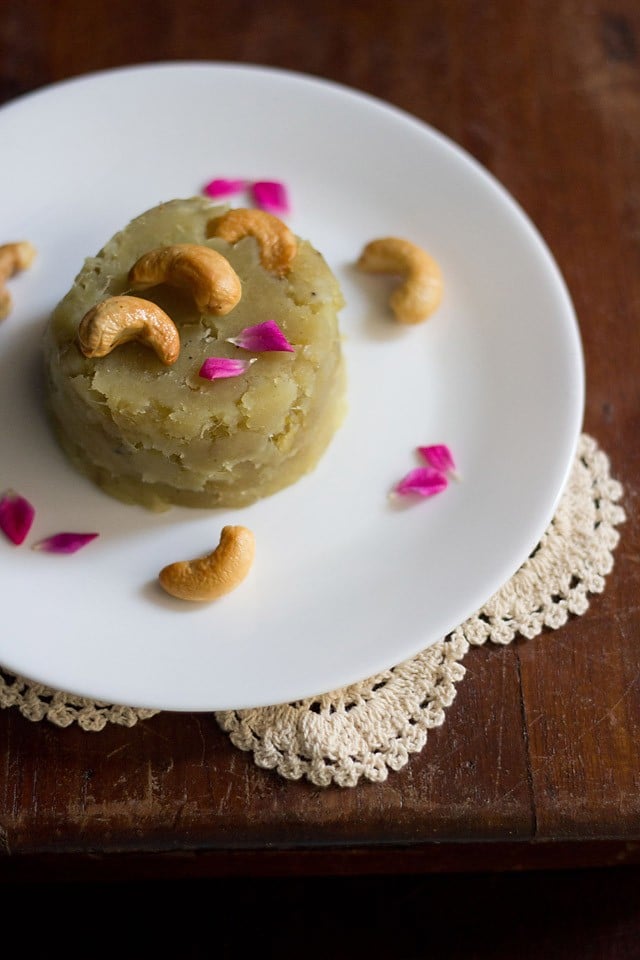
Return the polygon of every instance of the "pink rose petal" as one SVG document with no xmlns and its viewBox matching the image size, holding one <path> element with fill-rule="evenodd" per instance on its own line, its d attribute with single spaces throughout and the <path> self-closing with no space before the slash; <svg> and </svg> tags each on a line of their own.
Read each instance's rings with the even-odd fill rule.
<svg viewBox="0 0 640 960">
<path fill-rule="evenodd" d="M 204 360 L 199 372 L 199 376 L 205 379 L 211 380 L 234 377 L 241 375 L 247 371 L 251 364 L 255 362 L 255 358 L 248 360 L 240 360 L 215 357 L 211 357 Z"/>
<path fill-rule="evenodd" d="M 241 179 L 234 179 L 216 178 L 207 183 L 203 189 L 203 193 L 213 198 L 221 198 L 230 196 L 238 193 L 242 191 L 248 186 L 248 181 Z"/>
<path fill-rule="evenodd" d="M 435 444 L 437 445 L 421 446 L 417 448 L 418 452 L 429 465 L 435 469 L 450 475 L 453 479 L 459 479 L 456 470 L 456 465 L 450 449 L 447 445 L 441 444 Z"/>
<path fill-rule="evenodd" d="M 446 475 L 431 467 L 418 467 L 410 471 L 394 488 L 394 493 L 402 495 L 417 495 L 423 497 L 430 497 L 446 489 L 448 482 Z"/>
<path fill-rule="evenodd" d="M 290 207 L 287 189 L 283 183 L 278 181 L 256 181 L 251 186 L 251 191 L 256 205 L 262 209 L 277 216 L 286 214 L 290 211 Z"/>
<path fill-rule="evenodd" d="M 438 470 L 445 472 L 455 469 L 455 463 L 449 447 L 443 444 L 423 446 L 418 447 L 418 451 L 428 464 Z"/>
<path fill-rule="evenodd" d="M 40 541 L 34 545 L 32 549 L 57 554 L 70 554 L 74 553 L 99 536 L 99 533 L 88 533 L 62 532 Z"/>
<path fill-rule="evenodd" d="M 294 352 L 294 348 L 289 342 L 275 321 L 269 320 L 243 329 L 237 337 L 227 338 L 229 342 L 243 349 L 255 352 L 262 352 L 277 351 Z"/>
<path fill-rule="evenodd" d="M 16 545 L 22 544 L 31 528 L 35 514 L 33 506 L 23 497 L 11 490 L 7 490 L 0 500 L 0 528 L 10 541 Z"/>
</svg>

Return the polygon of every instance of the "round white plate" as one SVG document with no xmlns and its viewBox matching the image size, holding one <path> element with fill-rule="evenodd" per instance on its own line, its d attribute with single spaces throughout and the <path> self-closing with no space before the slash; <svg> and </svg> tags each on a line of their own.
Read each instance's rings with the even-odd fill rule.
<svg viewBox="0 0 640 960">
<path fill-rule="evenodd" d="M 510 577 L 533 549 L 551 519 L 568 475 L 582 423 L 584 383 L 580 336 L 571 302 L 553 258 L 530 221 L 500 185 L 465 153 L 426 125 L 388 105 L 333 83 L 268 68 L 224 64 L 168 63 L 93 74 L 27 95 L 0 110 L 2 242 L 28 238 L 39 250 L 35 265 L 10 281 L 15 309 L 0 327 L 0 489 L 13 488 L 32 500 L 37 514 L 29 538 L 18 548 L 0 536 L 1 620 L 0 661 L 7 669 L 62 690 L 116 703 L 178 711 L 205 711 L 268 705 L 326 692 L 373 675 L 416 654 L 464 621 Z M 110 499 L 73 470 L 53 441 L 42 407 L 41 337 L 50 311 L 68 289 L 84 260 L 130 219 L 160 201 L 197 194 L 212 177 L 284 180 L 291 193 L 290 226 L 318 246 L 339 278 L 347 301 L 342 318 L 349 377 L 349 414 L 317 470 L 294 486 L 243 511 L 174 510 L 157 516 Z M 386 304 L 394 280 L 358 274 L 353 265 L 366 241 L 388 233 L 403 236 L 426 248 L 441 265 L 446 284 L 443 305 L 427 323 L 413 327 L 395 325 Z M 225 522 L 251 526 L 258 542 L 255 564 L 242 587 L 213 605 L 189 605 L 164 595 L 155 580 L 162 565 L 213 550 Z M 461 479 L 435 498 L 393 505 L 388 490 L 416 463 L 416 446 L 446 442 L 456 458 Z M 100 532 L 100 537 L 73 556 L 52 556 L 29 549 L 35 541 L 60 530 Z"/>
</svg>

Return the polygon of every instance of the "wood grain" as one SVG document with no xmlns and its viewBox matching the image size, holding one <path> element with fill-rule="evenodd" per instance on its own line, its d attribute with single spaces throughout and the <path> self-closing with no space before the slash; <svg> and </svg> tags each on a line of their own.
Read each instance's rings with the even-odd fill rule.
<svg viewBox="0 0 640 960">
<path fill-rule="evenodd" d="M 388 872 L 596 865 L 640 861 L 640 552 L 638 519 L 640 375 L 640 8 L 634 0 L 408 1 L 392 15 L 383 4 L 310 0 L 303 5 L 245 0 L 225 6 L 192 0 L 24 2 L 0 5 L 0 103 L 64 78 L 131 63 L 183 59 L 259 63 L 326 77 L 386 100 L 424 120 L 457 142 L 496 176 L 528 212 L 556 258 L 575 304 L 584 344 L 587 386 L 584 426 L 610 456 L 613 473 L 624 484 L 627 519 L 604 594 L 593 597 L 589 611 L 560 630 L 506 647 L 474 649 L 464 661 L 468 671 L 443 727 L 430 733 L 426 748 L 383 784 L 363 783 L 354 790 L 317 789 L 304 782 L 286 782 L 232 746 L 210 715 L 164 713 L 131 729 L 112 727 L 95 735 L 28 722 L 11 708 L 0 714 L 0 878 L 75 870 L 78 876 L 125 876 L 152 870 L 175 876 L 199 876 L 230 872 Z"/>
</svg>

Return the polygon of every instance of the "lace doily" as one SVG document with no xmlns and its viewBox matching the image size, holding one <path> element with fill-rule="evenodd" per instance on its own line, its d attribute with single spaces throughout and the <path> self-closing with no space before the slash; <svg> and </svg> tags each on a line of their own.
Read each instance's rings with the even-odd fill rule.
<svg viewBox="0 0 640 960">
<path fill-rule="evenodd" d="M 603 591 L 619 538 L 617 527 L 626 517 L 618 503 L 622 495 L 621 485 L 611 478 L 609 460 L 592 437 L 582 435 L 571 474 L 555 515 L 536 549 L 511 579 L 479 611 L 445 638 L 415 657 L 373 677 L 340 690 L 296 702 L 263 708 L 215 713 L 216 720 L 238 749 L 252 752 L 257 766 L 274 770 L 287 779 L 305 778 L 317 785 L 353 786 L 363 777 L 374 782 L 385 780 L 390 770 L 399 770 L 425 745 L 429 729 L 440 726 L 465 672 L 462 662 L 471 645 L 510 643 L 517 634 L 531 639 L 545 628 L 559 629 L 571 615 L 583 615 L 589 604 L 589 596 Z M 15 707 L 30 721 L 47 720 L 63 728 L 76 721 L 83 730 L 99 731 L 110 722 L 130 727 L 158 712 L 95 702 L 56 691 L 0 670 L 0 707 Z"/>
</svg>

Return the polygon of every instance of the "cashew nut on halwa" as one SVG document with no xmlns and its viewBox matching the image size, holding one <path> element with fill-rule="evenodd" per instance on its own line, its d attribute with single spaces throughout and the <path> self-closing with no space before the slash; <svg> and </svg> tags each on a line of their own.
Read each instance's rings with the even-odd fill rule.
<svg viewBox="0 0 640 960">
<path fill-rule="evenodd" d="M 9 315 L 12 305 L 12 298 L 5 286 L 5 281 L 12 277 L 15 273 L 27 269 L 35 259 L 36 249 L 32 244 L 26 241 L 21 241 L 0 245 L 0 321 Z"/>
<path fill-rule="evenodd" d="M 169 316 L 157 305 L 144 299 L 126 295 L 111 297 L 97 304 L 84 315 L 78 327 L 78 344 L 83 355 L 89 358 L 98 358 L 106 356 L 117 346 L 133 340 L 154 349 L 160 360 L 166 365 L 171 365 L 177 360 L 180 350 L 180 340 L 178 330 Z"/>
<path fill-rule="evenodd" d="M 221 238 L 232 244 L 249 235 L 257 240 L 260 252 L 260 258 L 263 268 L 279 276 L 284 276 L 289 270 L 297 252 L 297 241 L 295 236 L 282 220 L 266 211 L 244 208 L 235 208 L 219 217 L 211 220 L 207 225 L 207 236 Z"/>
<path fill-rule="evenodd" d="M 426 320 L 438 307 L 442 299 L 443 283 L 440 267 L 428 253 L 408 240 L 395 237 L 384 237 L 372 241 L 365 246 L 357 262 L 357 266 L 365 272 L 395 274 L 403 277 L 403 282 L 395 289 L 390 298 L 389 303 L 398 322 L 405 324 L 413 324 Z"/>
<path fill-rule="evenodd" d="M 164 567 L 159 574 L 159 582 L 166 592 L 180 599 L 203 602 L 215 600 L 235 589 L 246 577 L 253 563 L 255 552 L 255 540 L 252 531 L 243 526 L 226 526 L 222 528 L 219 545 L 213 552 L 203 557 L 188 561 L 179 561 Z"/>
<path fill-rule="evenodd" d="M 132 289 L 141 290 L 164 283 L 185 289 L 192 293 L 198 309 L 203 312 L 221 316 L 230 312 L 241 299 L 241 282 L 228 260 L 216 251 L 204 245 L 185 243 L 158 247 L 141 256 L 130 269 L 128 279 Z"/>
</svg>

